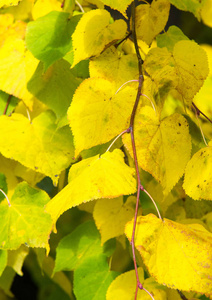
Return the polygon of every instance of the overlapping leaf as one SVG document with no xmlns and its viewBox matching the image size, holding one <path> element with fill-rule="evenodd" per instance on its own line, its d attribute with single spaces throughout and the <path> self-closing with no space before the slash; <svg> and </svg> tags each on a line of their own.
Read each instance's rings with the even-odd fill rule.
<svg viewBox="0 0 212 300">
<path fill-rule="evenodd" d="M 168 20 L 169 15 L 170 3 L 168 0 L 152 0 L 154 1 L 150 4 L 142 4 L 136 7 L 136 15 L 135 19 L 136 29 L 136 33 L 138 38 L 143 40 L 144 41 L 149 45 L 153 40 L 155 36 L 161 32 L 164 28 Z"/>
<path fill-rule="evenodd" d="M 6 6 L 17 5 L 19 1 L 17 0 L 0 0 L 0 8 L 3 8 L 1 7 Z"/>
<path fill-rule="evenodd" d="M 131 196 L 132 197 L 128 197 L 127 201 L 123 204 L 123 196 L 115 199 L 101 199 L 96 202 L 94 209 L 93 216 L 97 226 L 101 234 L 101 239 L 102 245 L 106 241 L 112 238 L 117 237 L 123 234 L 124 230 L 125 224 L 133 218 L 135 211 L 135 201 L 136 201 L 135 197 Z"/>
<path fill-rule="evenodd" d="M 191 139 L 189 133 L 188 124 L 185 118 L 179 114 L 174 114 L 160 121 L 151 107 L 146 107 L 141 108 L 141 109 L 136 116 L 135 121 L 135 137 L 137 148 L 138 162 L 141 167 L 153 175 L 157 181 L 158 181 L 162 184 L 164 191 L 167 195 L 183 174 L 187 163 L 189 161 L 191 149 Z M 131 141 L 129 136 L 125 135 L 123 138 L 124 143 L 127 147 L 132 155 Z"/>
<path fill-rule="evenodd" d="M 43 71 L 43 65 L 41 62 L 38 67 L 28 83 L 27 87 L 30 92 L 38 99 L 44 103 L 50 108 L 54 111 L 58 118 L 61 118 L 67 115 L 67 110 L 70 104 L 75 90 L 79 84 L 79 82 L 70 69 L 69 63 L 64 60 L 59 60 L 52 65 L 44 74 Z"/>
<path fill-rule="evenodd" d="M 201 11 L 201 18 L 203 22 L 204 23 L 208 26 L 212 27 L 212 21 L 211 17 L 212 13 L 212 5 L 211 0 L 207 0 L 203 1 L 204 4 Z"/>
<path fill-rule="evenodd" d="M 73 147 L 72 136 L 68 127 L 68 126 L 62 128 L 58 130 L 55 121 L 55 115 L 50 111 L 46 111 L 31 121 L 22 115 L 18 114 L 14 114 L 10 117 L 6 116 L 0 116 L 0 129 L 1 133 L 0 138 L 0 152 L 8 158 L 11 158 L 18 161 L 27 167 L 51 177 L 54 182 L 57 183 L 58 177 L 61 171 L 67 167 L 73 160 L 74 151 Z"/>
<path fill-rule="evenodd" d="M 128 127 L 129 120 L 136 94 L 136 90 L 130 86 L 126 86 L 116 94 L 116 85 L 105 79 L 99 78 L 91 78 L 83 81 L 76 91 L 72 101 L 72 103 L 68 111 L 68 117 L 70 121 L 70 125 L 73 133 L 76 151 L 75 154 L 78 155 L 82 150 L 90 148 L 97 145 L 105 143 L 109 141 Z"/>
<path fill-rule="evenodd" d="M 98 155 L 84 160 L 72 166 L 69 175 L 69 184 L 50 201 L 45 209 L 51 214 L 54 224 L 62 213 L 72 207 L 82 203 L 100 198 L 114 198 L 122 195 L 134 193 L 136 190 L 136 182 L 133 176 L 135 170 L 125 165 L 123 158 L 123 153 L 118 149 L 111 152 L 107 152 L 101 156 Z"/>
<path fill-rule="evenodd" d="M 73 35 L 72 36 L 73 40 L 74 58 L 73 66 L 82 60 L 98 55 L 103 51 L 105 47 L 112 42 L 120 39 L 124 37 L 127 28 L 126 23 L 122 20 L 118 20 L 111 24 L 109 24 L 110 18 L 110 14 L 106 10 L 100 9 L 96 9 L 98 10 L 93 10 L 84 14 L 79 22 Z"/>
<path fill-rule="evenodd" d="M 48 248 L 48 237 L 51 226 L 51 220 L 50 215 L 44 212 L 44 205 L 48 202 L 49 198 L 47 194 L 43 191 L 39 191 L 28 186 L 24 181 L 17 186 L 13 195 L 10 201 L 11 205 L 10 207 L 6 200 L 0 203 L 0 245 L 1 249 L 9 249 L 11 250 L 19 248 L 20 245 L 24 243 L 31 247 L 39 247 Z"/>
<path fill-rule="evenodd" d="M 126 300 L 133 299 L 133 296 L 135 292 L 136 280 L 135 272 L 136 271 L 132 270 L 118 276 L 111 284 L 108 289 L 107 293 L 106 300 L 110 300 L 119 299 Z M 138 268 L 139 280 L 148 291 L 149 292 L 158 300 L 166 300 L 166 292 L 163 290 L 164 288 L 154 281 L 153 278 L 149 278 L 145 280 L 144 279 L 144 272 L 142 268 Z M 137 299 L 140 300 L 149 300 L 150 296 L 146 293 L 146 291 L 139 290 L 137 295 Z"/>
<path fill-rule="evenodd" d="M 194 155 L 188 163 L 185 173 L 184 185 L 183 186 L 187 194 L 191 197 L 196 200 L 204 199 L 208 200 L 212 200 L 212 171 L 211 173 L 212 165 L 212 148 L 210 145 L 209 147 L 203 148 L 196 153 Z"/>
<path fill-rule="evenodd" d="M 157 45 L 157 46 L 161 48 L 166 47 L 169 51 L 173 51 L 173 49 L 175 45 L 178 41 L 185 40 L 189 40 L 187 36 L 183 34 L 183 32 L 176 26 L 170 26 L 168 29 L 168 31 L 164 33 L 159 35 L 156 37 Z"/>
<path fill-rule="evenodd" d="M 100 77 L 106 79 L 115 83 L 118 91 L 121 85 L 130 80 L 138 80 L 138 67 L 137 58 L 135 54 L 131 54 L 125 55 L 121 54 L 115 47 L 111 46 L 111 47 L 105 50 L 101 55 L 94 59 L 90 60 L 89 67 L 90 77 Z M 113 70 L 113 72 L 110 71 Z"/>
<path fill-rule="evenodd" d="M 26 37 L 26 46 L 36 58 L 44 62 L 44 70 L 48 70 L 46 69 L 57 60 L 63 57 L 67 52 L 71 50 L 72 44 L 71 36 L 75 29 L 76 25 L 80 18 L 80 16 L 76 16 L 70 19 L 70 13 L 53 11 L 48 14 L 40 18 L 35 21 L 29 22 L 27 26 Z"/>
<path fill-rule="evenodd" d="M 194 291 L 207 294 L 212 295 L 211 274 L 212 270 L 212 266 L 211 262 L 212 258 L 212 235 L 200 225 L 183 225 L 167 219 L 162 221 L 155 216 L 151 214 L 137 219 L 137 229 L 135 237 L 135 245 L 142 257 L 144 262 L 150 273 L 160 284 L 164 284 L 172 288 L 187 291 Z M 132 221 L 126 225 L 126 234 L 129 240 L 131 239 L 133 225 L 133 221 Z"/>
<path fill-rule="evenodd" d="M 178 91 L 182 98 L 182 99 L 186 104 L 191 105 L 194 95 L 198 92 L 207 76 L 209 72 L 206 53 L 199 45 L 192 41 L 187 41 L 183 40 L 176 43 L 174 47 L 172 52 L 168 52 L 167 48 L 154 48 L 150 50 L 145 60 L 144 66 L 147 72 L 155 83 L 159 86 L 158 87 L 162 86 L 166 87 L 167 83 L 170 82 L 169 84 Z"/>
<path fill-rule="evenodd" d="M 121 0 L 123 1 L 115 0 L 101 0 L 105 5 L 110 6 L 110 7 L 119 11 L 124 15 L 126 16 L 126 13 L 125 12 L 128 6 L 131 4 L 132 0 Z"/>
<path fill-rule="evenodd" d="M 170 3 L 176 6 L 178 9 L 191 12 L 200 20 L 200 14 L 205 2 L 205 0 L 170 0 Z"/>
<path fill-rule="evenodd" d="M 35 20 L 46 15 L 52 11 L 59 11 L 59 12 L 63 11 L 63 8 L 61 6 L 61 2 L 57 0 L 37 0 L 34 5 L 32 11 L 32 16 L 34 20 Z"/>
<path fill-rule="evenodd" d="M 2 43 L 2 47 L 0 49 L 1 64 L 0 67 L 0 89 L 19 98 L 21 98 L 29 108 L 32 108 L 32 100 L 33 96 L 29 92 L 26 86 L 28 81 L 34 72 L 38 64 L 38 60 L 34 58 L 30 52 L 26 50 L 24 40 L 22 39 L 24 36 L 26 23 L 25 25 L 23 22 L 17 22 L 9 27 L 9 36 L 7 30 L 1 35 L 0 39 L 0 43 Z"/>
</svg>

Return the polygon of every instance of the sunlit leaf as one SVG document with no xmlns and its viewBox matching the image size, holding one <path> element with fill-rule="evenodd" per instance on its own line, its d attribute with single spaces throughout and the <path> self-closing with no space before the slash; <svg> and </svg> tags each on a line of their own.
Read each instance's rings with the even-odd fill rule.
<svg viewBox="0 0 212 300">
<path fill-rule="evenodd" d="M 204 4 L 201 11 L 201 18 L 203 22 L 204 23 L 208 26 L 212 27 L 212 21 L 211 17 L 212 13 L 212 4 L 211 0 L 207 0 L 203 1 Z"/>
<path fill-rule="evenodd" d="M 108 289 L 107 293 L 106 300 L 110 300 L 119 299 L 125 300 L 134 299 L 136 280 L 135 271 L 131 270 L 120 275 L 112 282 Z M 138 268 L 139 279 L 143 286 L 158 300 L 166 300 L 166 294 L 163 287 L 156 283 L 153 278 L 149 278 L 145 280 L 144 279 L 144 272 L 142 268 Z M 140 300 L 149 300 L 150 296 L 145 292 L 147 291 L 138 290 L 137 299 Z"/>
<path fill-rule="evenodd" d="M 154 48 L 149 51 L 145 60 L 144 66 L 147 72 L 155 83 L 159 86 L 163 86 L 166 87 L 167 83 L 172 84 L 172 88 L 176 89 L 182 97 L 183 102 L 184 102 L 190 106 L 192 102 L 194 95 L 198 92 L 207 76 L 209 72 L 207 58 L 205 51 L 198 45 L 195 42 L 182 40 L 176 43 L 173 49 L 173 52 L 168 52 L 167 48 Z"/>
<path fill-rule="evenodd" d="M 115 199 L 99 199 L 96 203 L 94 209 L 93 216 L 97 226 L 101 234 L 101 239 L 102 245 L 106 241 L 110 239 L 118 236 L 124 234 L 125 224 L 133 218 L 135 211 L 135 206 L 136 198 L 132 196 L 128 197 L 127 201 L 123 204 L 123 196 Z"/>
<path fill-rule="evenodd" d="M 190 157 L 191 149 L 191 139 L 189 133 L 188 124 L 185 118 L 179 114 L 174 114 L 160 121 L 151 107 L 146 107 L 141 108 L 141 109 L 136 116 L 135 121 L 135 137 L 137 148 L 138 162 L 141 167 L 153 175 L 157 181 L 159 181 L 163 187 L 164 193 L 167 195 L 183 174 L 187 163 Z M 124 143 L 130 151 L 132 157 L 132 150 L 130 137 L 126 134 L 123 138 Z"/>
<path fill-rule="evenodd" d="M 70 125 L 74 136 L 75 148 L 76 148 L 75 155 L 78 155 L 82 150 L 90 148 L 97 145 L 105 143 L 109 141 L 124 130 L 128 128 L 129 120 L 137 90 L 127 85 L 116 94 L 116 85 L 107 80 L 100 78 L 90 78 L 83 81 L 76 91 L 72 101 L 72 103 L 68 111 L 68 117 L 70 121 Z"/>
<path fill-rule="evenodd" d="M 6 6 L 17 5 L 19 1 L 20 0 L 0 0 L 0 8 L 4 6 Z"/>
<path fill-rule="evenodd" d="M 80 20 L 73 35 L 72 34 L 73 41 L 74 57 L 74 61 L 72 67 L 82 60 L 98 55 L 103 51 L 105 47 L 112 42 L 123 38 L 126 32 L 127 27 L 126 23 L 122 20 L 118 20 L 111 24 L 109 24 L 110 18 L 110 14 L 106 10 L 99 9 L 93 10 L 84 14 Z"/>
<path fill-rule="evenodd" d="M 89 69 L 90 73 L 90 77 L 100 77 L 106 79 L 115 83 L 118 91 L 121 85 L 130 80 L 138 80 L 138 65 L 137 58 L 135 54 L 122 55 L 121 53 L 116 50 L 116 48 L 111 46 L 111 47 L 107 49 L 99 56 L 95 58 L 90 60 Z M 128 83 L 129 85 L 133 83 Z M 113 70 L 113 72 L 110 71 Z"/>
<path fill-rule="evenodd" d="M 101 0 L 105 5 L 109 6 L 113 9 L 115 9 L 119 11 L 125 16 L 126 16 L 126 13 L 125 12 L 128 6 L 131 4 L 132 0 L 121 0 L 123 1 L 117 0 Z"/>
<path fill-rule="evenodd" d="M 61 12 L 62 10 L 61 5 L 61 1 L 55 0 L 37 0 L 34 5 L 32 11 L 32 16 L 34 20 L 35 20 L 41 17 L 46 15 L 52 11 L 57 11 Z"/>
<path fill-rule="evenodd" d="M 158 283 L 167 285 L 169 287 L 176 289 L 187 291 L 194 291 L 202 293 L 212 294 L 211 278 L 212 266 L 211 262 L 212 256 L 212 235 L 200 225 L 183 225 L 167 219 L 162 221 L 155 216 L 151 214 L 150 215 L 139 217 L 137 221 L 135 240 L 135 245 L 142 257 L 144 262 L 147 267 L 149 272 L 155 279 Z M 133 220 L 127 224 L 125 232 L 129 240 L 131 240 L 133 224 Z"/>
<path fill-rule="evenodd" d="M 19 248 L 20 245 L 25 243 L 31 247 L 39 247 L 48 248 L 48 236 L 50 231 L 51 225 L 51 219 L 49 215 L 44 212 L 44 205 L 48 202 L 49 198 L 47 194 L 43 191 L 39 191 L 30 187 L 27 183 L 23 182 L 18 185 L 10 201 L 11 205 L 10 207 L 6 200 L 0 203 L 0 245 L 1 249 L 9 249 L 11 250 Z"/>
<path fill-rule="evenodd" d="M 142 4 L 136 7 L 136 14 L 135 19 L 136 33 L 138 38 L 143 40 L 144 41 L 149 45 L 153 40 L 155 36 L 161 32 L 164 28 L 168 20 L 169 14 L 170 4 L 168 0 L 152 0 L 154 1 L 150 4 Z"/>
<path fill-rule="evenodd" d="M 67 167 L 73 160 L 73 150 L 72 136 L 68 127 L 64 127 L 58 130 L 55 121 L 55 115 L 50 111 L 46 111 L 31 121 L 22 115 L 18 114 L 14 114 L 10 117 L 6 116 L 0 116 L 0 129 L 1 133 L 0 138 L 0 152 L 7 157 L 18 161 L 27 167 L 51 177 L 54 182 L 57 183 L 58 177 L 61 171 Z"/>
<path fill-rule="evenodd" d="M 204 199 L 208 200 L 212 200 L 212 174 L 211 170 L 212 166 L 212 147 L 205 147 L 207 148 L 203 148 L 193 155 L 186 168 L 185 173 L 184 185 L 183 186 L 187 194 L 191 197 L 196 200 Z"/>
<path fill-rule="evenodd" d="M 69 184 L 50 201 L 45 209 L 51 214 L 54 224 L 62 213 L 72 207 L 82 203 L 100 198 L 114 198 L 122 195 L 134 193 L 136 190 L 136 182 L 133 176 L 135 170 L 125 165 L 123 158 L 123 153 L 117 149 L 112 152 L 107 152 L 101 156 L 98 155 L 84 160 L 72 166 L 69 173 Z"/>
</svg>

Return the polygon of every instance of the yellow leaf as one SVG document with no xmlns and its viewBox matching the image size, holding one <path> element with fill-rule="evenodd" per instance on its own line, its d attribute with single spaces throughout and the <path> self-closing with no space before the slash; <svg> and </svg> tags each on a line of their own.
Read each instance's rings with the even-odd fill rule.
<svg viewBox="0 0 212 300">
<path fill-rule="evenodd" d="M 109 24 L 110 18 L 110 14 L 105 10 L 101 9 L 97 9 L 88 12 L 83 15 L 78 24 L 75 31 L 72 36 L 73 41 L 74 57 L 73 67 L 80 61 L 100 54 L 108 44 L 117 40 L 123 38 L 126 32 L 127 28 L 126 22 L 122 20 L 118 20 L 111 24 Z"/>
<path fill-rule="evenodd" d="M 208 26 L 212 27 L 212 17 L 211 19 L 212 13 L 212 1 L 210 0 L 205 0 L 205 2 L 201 11 L 201 16 L 203 23 L 204 23 Z"/>
<path fill-rule="evenodd" d="M 123 201 L 123 196 L 115 199 L 99 199 L 96 203 L 94 209 L 93 215 L 96 225 L 99 230 L 101 234 L 101 241 L 103 245 L 107 240 L 116 237 L 120 235 L 124 234 L 124 230 L 125 224 L 133 218 L 135 211 L 135 207 L 136 199 L 134 196 L 130 196 L 124 204 Z"/>
<path fill-rule="evenodd" d="M 155 83 L 159 90 L 160 88 L 167 89 L 175 88 L 179 93 L 182 97 L 182 99 L 187 105 L 191 106 L 194 97 L 201 87 L 209 72 L 207 58 L 205 51 L 198 45 L 192 41 L 183 40 L 176 43 L 174 47 L 172 52 L 170 52 L 165 48 L 154 48 L 150 50 L 146 57 L 144 64 L 144 68 L 151 78 Z"/>
<path fill-rule="evenodd" d="M 54 224 L 62 213 L 67 210 L 82 203 L 101 198 L 114 198 L 122 195 L 131 194 L 136 191 L 136 181 L 133 175 L 135 170 L 129 167 L 124 163 L 123 154 L 120 150 L 117 149 L 112 152 L 107 152 L 101 156 L 98 155 L 84 160 L 72 166 L 69 175 L 69 184 L 46 205 L 46 210 L 51 214 Z"/>
<path fill-rule="evenodd" d="M 105 143 L 109 141 L 124 130 L 128 128 L 129 119 L 135 99 L 137 91 L 133 88 L 126 86 L 123 88 L 116 94 L 116 86 L 109 81 L 101 78 L 90 78 L 83 81 L 76 91 L 70 107 L 68 111 L 68 118 L 70 121 L 70 125 L 74 135 L 75 149 L 75 155 L 78 155 L 82 150 L 90 148 L 97 145 Z"/>
<path fill-rule="evenodd" d="M 131 270 L 120 275 L 112 282 L 108 289 L 106 297 L 106 300 L 115 300 L 119 299 L 124 300 L 133 300 L 134 298 L 135 291 L 136 285 L 136 281 L 135 270 Z M 140 281 L 147 290 L 158 300 L 166 300 L 166 292 L 164 291 L 164 287 L 160 286 L 159 284 L 155 282 L 153 278 L 148 278 L 144 281 L 144 273 L 142 268 L 138 268 L 139 279 Z M 149 300 L 150 296 L 143 290 L 138 290 L 137 299 L 138 300 Z"/>
<path fill-rule="evenodd" d="M 116 47 L 111 46 L 111 47 L 104 51 L 101 55 L 94 59 L 91 58 L 89 66 L 90 77 L 100 77 L 112 81 L 116 84 L 117 90 L 121 85 L 130 80 L 138 80 L 138 64 L 136 55 L 134 54 L 123 55 L 117 51 Z M 128 83 L 129 85 L 133 83 Z M 138 84 L 136 82 L 136 87 Z M 113 72 L 110 71 L 113 70 Z"/>
<path fill-rule="evenodd" d="M 188 163 L 185 171 L 184 188 L 186 193 L 191 197 L 196 200 L 204 199 L 207 200 L 212 200 L 212 171 L 211 173 L 212 167 L 212 147 L 205 147 L 194 154 L 190 161 Z"/>
<path fill-rule="evenodd" d="M 153 40 L 155 36 L 161 32 L 164 28 L 168 20 L 170 7 L 170 2 L 167 0 L 152 0 L 154 1 L 150 4 L 142 4 L 136 7 L 136 19 L 135 21 L 137 37 L 141 39 L 147 43 L 149 46 Z"/>
<path fill-rule="evenodd" d="M 137 222 L 135 240 L 135 245 L 142 257 L 144 262 L 150 273 L 158 283 L 167 285 L 169 287 L 176 289 L 187 291 L 194 291 L 207 294 L 212 295 L 211 275 L 212 273 L 212 234 L 206 231 L 202 226 L 198 225 L 198 229 L 193 229 L 193 224 L 192 226 L 180 224 L 170 220 L 166 219 L 162 221 L 155 216 L 151 214 L 146 216 L 138 218 Z M 133 224 L 133 220 L 127 224 L 125 232 L 129 240 L 131 239 Z"/>
<path fill-rule="evenodd" d="M 125 12 L 128 6 L 131 4 L 132 0 L 101 0 L 105 5 L 109 6 L 114 9 L 119 11 L 120 12 L 126 17 L 126 13 Z"/>
<path fill-rule="evenodd" d="M 26 50 L 24 39 L 26 24 L 22 22 L 17 22 L 9 28 L 9 32 L 11 35 L 6 32 L 0 38 L 0 42 L 3 43 L 0 49 L 1 64 L 0 65 L 0 89 L 19 98 L 20 97 L 31 110 L 33 103 L 33 96 L 28 92 L 27 87 L 27 83 L 33 74 L 37 66 L 39 61 L 33 57 L 33 56 L 30 52 Z"/>
<path fill-rule="evenodd" d="M 188 124 L 185 118 L 181 115 L 176 113 L 160 121 L 151 107 L 146 106 L 140 109 L 135 119 L 135 139 L 137 148 L 138 162 L 141 168 L 153 175 L 157 181 L 158 181 L 162 184 L 165 196 L 167 195 L 183 174 L 187 163 L 190 157 L 191 147 L 191 139 L 189 133 Z M 124 134 L 123 140 L 132 157 L 132 150 L 130 136 Z"/>
<path fill-rule="evenodd" d="M 9 13 L 13 15 L 16 20 L 27 20 L 31 19 L 31 16 L 32 10 L 35 0 L 23 0 L 19 2 L 17 6 L 13 6 L 7 7 L 3 9 L 2 8 L 2 13 Z"/>
<path fill-rule="evenodd" d="M 4 6 L 8 6 L 17 5 L 19 1 L 20 0 L 0 0 L 0 8 L 2 8 Z"/>
<path fill-rule="evenodd" d="M 26 257 L 29 253 L 29 248 L 24 245 L 21 246 L 21 247 L 16 250 L 8 250 L 8 261 L 7 265 L 14 269 L 18 275 L 23 276 L 22 268 L 23 266 L 24 261 Z"/>
<path fill-rule="evenodd" d="M 62 11 L 61 5 L 61 1 L 55 0 L 37 0 L 32 10 L 32 16 L 34 20 L 35 20 L 41 17 L 46 15 L 52 11 Z"/>
<path fill-rule="evenodd" d="M 53 182 L 57 183 L 60 172 L 69 166 L 73 156 L 73 145 L 71 140 L 72 138 L 70 131 L 68 127 L 64 127 L 58 130 L 55 121 L 56 119 L 54 114 L 50 111 L 46 111 L 31 121 L 22 115 L 18 114 L 14 114 L 10 117 L 6 116 L 0 116 L 0 151 L 5 157 L 14 159 L 23 164 L 23 165 L 52 178 Z"/>
</svg>

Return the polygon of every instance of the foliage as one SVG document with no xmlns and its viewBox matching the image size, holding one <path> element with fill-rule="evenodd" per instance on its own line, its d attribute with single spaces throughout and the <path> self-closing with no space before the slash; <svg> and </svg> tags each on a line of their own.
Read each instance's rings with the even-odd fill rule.
<svg viewBox="0 0 212 300">
<path fill-rule="evenodd" d="M 1 0 L 0 29 L 0 218 L 0 297 L 8 300 L 11 296 L 11 287 L 15 274 L 23 276 L 22 267 L 28 270 L 38 289 L 38 299 L 58 299 L 97 300 L 136 299 L 172 300 L 187 299 L 212 299 L 212 174 L 211 86 L 212 76 L 212 49 L 210 45 L 199 45 L 190 39 L 176 26 L 165 27 L 169 17 L 171 4 L 180 10 L 187 11 L 210 27 L 212 17 L 210 0 L 163 0 L 141 1 L 136 8 L 133 0 L 64 0 L 24 0 L 20 2 Z M 110 9 L 118 10 L 123 18 L 113 19 Z"/>
</svg>

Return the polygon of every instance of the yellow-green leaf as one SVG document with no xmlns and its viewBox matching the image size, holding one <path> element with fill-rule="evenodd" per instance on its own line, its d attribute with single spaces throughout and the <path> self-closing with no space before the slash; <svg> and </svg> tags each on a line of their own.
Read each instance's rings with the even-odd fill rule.
<svg viewBox="0 0 212 300">
<path fill-rule="evenodd" d="M 114 198 L 122 195 L 131 194 L 136 191 L 136 181 L 133 175 L 135 171 L 124 163 L 123 153 L 117 149 L 112 152 L 107 152 L 101 156 L 98 155 L 84 160 L 72 166 L 69 175 L 69 184 L 48 203 L 46 209 L 51 215 L 54 222 L 55 223 L 61 214 L 65 211 L 74 206 L 76 206 L 82 203 L 100 198 Z"/>
<path fill-rule="evenodd" d="M 146 106 L 140 109 L 135 119 L 135 137 L 137 149 L 138 162 L 142 169 L 152 174 L 158 182 L 159 181 L 162 185 L 164 190 L 164 194 L 168 194 L 183 174 L 187 163 L 189 161 L 191 150 L 191 139 L 189 133 L 188 124 L 185 118 L 181 115 L 176 113 L 160 121 L 151 107 Z M 130 136 L 124 134 L 123 140 L 132 157 L 132 150 Z"/>
<path fill-rule="evenodd" d="M 93 215 L 96 225 L 99 230 L 101 234 L 101 241 L 103 245 L 107 240 L 116 237 L 120 235 L 124 234 L 125 224 L 133 218 L 135 211 L 135 205 L 136 199 L 134 196 L 130 196 L 124 204 L 123 201 L 123 196 L 115 199 L 99 199 L 96 203 L 94 209 Z"/>
<path fill-rule="evenodd" d="M 20 0 L 0 0 L 0 8 L 4 6 L 6 6 L 17 5 L 19 1 Z"/>
<path fill-rule="evenodd" d="M 122 1 L 118 0 L 101 0 L 105 5 L 110 6 L 110 7 L 119 11 L 125 16 L 126 16 L 126 13 L 125 12 L 128 6 L 131 4 L 132 0 L 120 0 Z"/>
<path fill-rule="evenodd" d="M 9 206 L 6 200 L 2 201 L 0 204 L 0 248 L 13 250 L 19 248 L 21 244 L 26 244 L 31 247 L 39 247 L 48 248 L 48 244 L 49 232 L 51 228 L 51 220 L 50 215 L 44 212 L 44 205 L 48 202 L 49 198 L 47 194 L 43 191 L 41 191 L 31 188 L 26 182 L 22 182 L 17 186 L 13 195 L 10 201 L 11 205 Z"/>
<path fill-rule="evenodd" d="M 115 83 L 118 91 L 121 85 L 130 80 L 138 80 L 138 65 L 137 58 L 135 54 L 131 54 L 125 55 L 121 54 L 115 47 L 111 46 L 111 47 L 104 51 L 101 55 L 96 58 L 90 60 L 89 67 L 90 77 L 100 77 L 106 79 Z M 133 83 L 128 83 L 129 85 Z"/>
<path fill-rule="evenodd" d="M 113 300 L 117 299 L 126 300 L 130 300 L 134 299 L 136 283 L 136 279 L 135 270 L 131 270 L 120 275 L 112 282 L 108 289 L 106 297 L 106 300 Z M 155 296 L 153 297 L 158 300 L 166 300 L 166 293 L 163 286 L 161 286 L 157 283 L 155 282 L 153 278 L 148 278 L 144 280 L 144 272 L 142 268 L 138 268 L 139 279 L 142 284 L 143 284 L 144 288 L 148 290 L 148 292 Z M 137 300 L 149 300 L 150 296 L 143 290 L 139 290 L 137 296 Z"/>
<path fill-rule="evenodd" d="M 71 132 L 67 126 L 57 130 L 57 125 L 55 124 L 56 118 L 52 111 L 46 111 L 31 121 L 22 115 L 14 113 L 11 117 L 5 116 L 0 116 L 0 151 L 4 156 L 18 161 L 23 164 L 23 165 L 52 178 L 55 183 L 57 183 L 60 172 L 64 169 L 68 167 L 73 159 L 74 151 Z"/>
<path fill-rule="evenodd" d="M 210 146 L 200 150 L 196 153 L 193 156 L 190 161 L 189 161 L 185 171 L 184 188 L 186 193 L 191 197 L 196 200 L 204 199 L 207 200 L 212 200 L 212 171 L 211 173 L 212 167 L 212 147 Z"/>
<path fill-rule="evenodd" d="M 100 9 L 92 10 L 84 14 L 80 20 L 72 37 L 73 41 L 74 57 L 74 61 L 72 67 L 82 60 L 89 58 L 93 56 L 99 55 L 104 49 L 110 43 L 123 38 L 126 32 L 127 28 L 126 22 L 122 20 L 118 20 L 111 24 L 109 24 L 110 18 L 110 14 L 106 10 Z"/>
<path fill-rule="evenodd" d="M 184 11 L 188 11 L 193 13 L 197 18 L 199 21 L 200 19 L 200 14 L 205 2 L 205 0 L 170 0 L 170 3 L 174 5 L 179 9 Z"/>
<path fill-rule="evenodd" d="M 129 120 L 137 90 L 127 85 L 116 94 L 116 85 L 107 80 L 100 78 L 90 78 L 83 81 L 81 85 L 77 89 L 75 93 L 70 107 L 68 111 L 68 117 L 70 121 L 70 124 L 74 137 L 75 146 L 76 150 L 75 155 L 78 155 L 82 150 L 90 148 L 97 145 L 105 143 L 109 141 L 128 127 Z"/>
<path fill-rule="evenodd" d="M 183 40 L 176 43 L 174 47 L 172 52 L 168 52 L 167 48 L 152 48 L 147 55 L 144 63 L 144 67 L 147 72 L 158 87 L 158 89 L 162 87 L 167 89 L 167 85 L 171 88 L 175 88 L 181 96 L 183 101 L 190 106 L 196 93 L 198 92 L 207 77 L 209 72 L 207 58 L 205 51 L 198 45 L 193 41 L 189 41 Z"/>
<path fill-rule="evenodd" d="M 153 40 L 155 36 L 161 32 L 164 28 L 168 20 L 170 7 L 170 2 L 167 0 L 153 0 L 151 4 L 142 4 L 136 7 L 136 19 L 135 17 L 136 33 L 138 38 L 143 40 L 144 41 L 149 45 Z"/>
<path fill-rule="evenodd" d="M 194 291 L 207 294 L 212 295 L 211 275 L 212 273 L 212 234 L 206 230 L 199 223 L 196 227 L 193 225 L 183 225 L 167 219 L 161 220 L 154 215 L 150 214 L 150 215 L 139 217 L 137 221 L 135 240 L 135 245 L 142 257 L 144 262 L 150 273 L 158 283 L 167 285 L 169 287 L 176 289 L 187 291 Z M 125 232 L 129 240 L 131 240 L 133 225 L 133 220 L 127 224 Z"/>
</svg>

